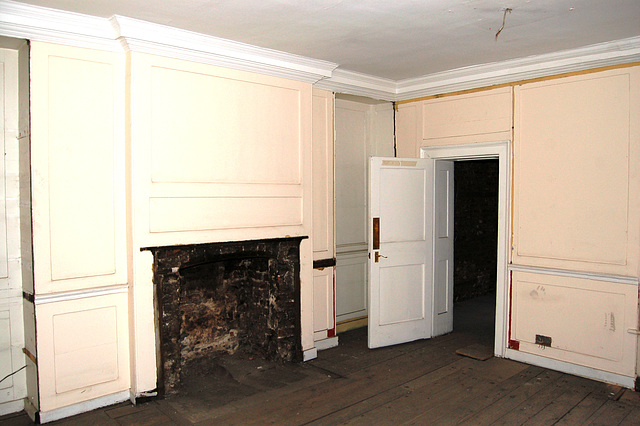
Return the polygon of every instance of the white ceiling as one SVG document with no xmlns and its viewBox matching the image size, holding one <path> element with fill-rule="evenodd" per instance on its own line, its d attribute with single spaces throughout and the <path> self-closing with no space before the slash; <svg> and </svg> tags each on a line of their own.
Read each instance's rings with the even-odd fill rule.
<svg viewBox="0 0 640 426">
<path fill-rule="evenodd" d="M 347 70 L 397 81 L 455 69 L 571 49 L 640 35 L 640 0 L 95 0 L 19 0 L 24 3 L 107 18 L 113 15 L 120 15 L 313 58 L 338 63 L 340 70 Z M 513 10 L 506 15 L 506 25 L 496 40 L 495 34 L 501 26 L 506 7 Z"/>
</svg>

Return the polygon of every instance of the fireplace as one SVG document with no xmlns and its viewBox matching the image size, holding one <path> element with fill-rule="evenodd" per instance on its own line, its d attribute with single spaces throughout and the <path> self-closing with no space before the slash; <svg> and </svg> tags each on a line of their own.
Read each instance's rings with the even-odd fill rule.
<svg viewBox="0 0 640 426">
<path fill-rule="evenodd" d="M 164 393 L 172 393 L 177 391 L 185 373 L 190 365 L 241 351 L 246 354 L 274 361 L 300 362 L 302 358 L 300 316 L 300 254 L 299 249 L 301 237 L 148 248 L 154 255 L 154 284 L 156 291 L 156 324 L 159 340 L 158 390 Z"/>
</svg>

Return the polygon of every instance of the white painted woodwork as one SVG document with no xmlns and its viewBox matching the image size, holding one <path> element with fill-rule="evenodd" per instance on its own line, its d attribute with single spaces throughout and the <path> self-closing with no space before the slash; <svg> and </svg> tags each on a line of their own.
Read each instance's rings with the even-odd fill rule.
<svg viewBox="0 0 640 426">
<path fill-rule="evenodd" d="M 510 140 L 490 143 L 477 143 L 458 145 L 450 145 L 430 147 L 421 147 L 420 152 L 422 158 L 429 158 L 438 162 L 447 162 L 461 160 L 497 159 L 499 165 L 498 188 L 498 205 L 497 209 L 498 217 L 497 242 L 496 301 L 495 333 L 494 342 L 494 355 L 499 356 L 505 356 L 508 336 L 509 313 L 509 295 L 510 285 L 508 271 L 510 218 L 511 194 L 511 145 Z M 436 205 L 435 209 L 442 209 L 443 205 Z M 436 244 L 436 235 L 434 234 L 434 248 Z"/>
<path fill-rule="evenodd" d="M 25 358 L 22 352 L 25 342 L 25 333 L 23 317 L 21 228 L 23 220 L 21 216 L 21 191 L 20 170 L 25 158 L 21 158 L 21 120 L 24 106 L 20 104 L 28 99 L 22 96 L 20 84 L 25 82 L 20 77 L 21 65 L 27 53 L 26 41 L 10 48 L 0 48 L 0 146 L 3 156 L 0 162 L 0 379 L 16 371 L 25 365 Z M 24 406 L 24 399 L 27 395 L 26 372 L 22 371 L 0 382 L 0 415 L 22 410 Z"/>
<path fill-rule="evenodd" d="M 313 88 L 312 108 L 313 204 L 313 231 L 312 235 L 313 255 L 314 260 L 335 259 L 334 232 L 334 98 L 333 93 Z M 317 342 L 332 337 L 335 332 L 335 310 L 334 267 L 327 267 L 313 270 L 313 323 L 314 341 Z"/>
<path fill-rule="evenodd" d="M 24 334 L 22 301 L 16 297 L 3 297 L 0 301 L 0 379 L 16 371 L 25 365 L 25 360 L 22 350 L 24 343 Z M 24 370 L 0 382 L 0 413 L 4 415 L 16 410 L 10 410 L 10 408 L 15 401 L 20 401 L 27 396 L 26 374 Z"/>
<path fill-rule="evenodd" d="M 138 53 L 131 53 L 132 141 L 136 244 L 143 246 L 281 237 L 285 235 L 309 235 L 311 230 L 311 86 L 304 83 Z"/>
<path fill-rule="evenodd" d="M 449 160 L 439 160 L 434 163 L 434 203 L 433 207 L 434 217 L 433 239 L 434 243 L 434 257 L 433 266 L 434 270 L 433 281 L 433 336 L 438 336 L 453 331 L 453 301 L 454 279 L 454 162 Z"/>
<path fill-rule="evenodd" d="M 362 244 L 366 242 L 366 178 L 367 168 L 366 163 L 369 152 L 368 145 L 368 114 L 370 106 L 340 99 L 336 99 L 336 140 L 335 149 L 336 233 L 336 247 L 339 253 L 342 247 L 355 244 Z"/>
<path fill-rule="evenodd" d="M 336 277 L 336 308 L 337 322 L 345 321 L 363 317 L 367 315 L 367 285 L 368 281 L 367 262 L 368 257 L 365 244 L 361 246 L 356 246 L 352 252 L 346 251 L 337 253 L 336 269 L 335 273 Z"/>
<path fill-rule="evenodd" d="M 500 45 L 499 52 L 491 51 L 491 60 L 487 61 L 487 31 L 482 25 L 471 25 L 463 29 L 456 23 L 476 20 L 479 10 L 490 16 L 479 20 L 494 21 L 496 8 L 492 3 L 487 7 L 463 5 L 453 10 L 443 8 L 436 2 L 413 4 L 403 9 L 411 24 L 397 23 L 392 30 L 383 30 L 379 26 L 393 22 L 382 22 L 373 14 L 354 14 L 350 4 L 335 4 L 328 8 L 309 3 L 312 12 L 306 12 L 323 31 L 306 31 L 292 35 L 281 23 L 283 19 L 294 24 L 288 27 L 295 32 L 305 28 L 298 16 L 300 5 L 288 8 L 293 15 L 283 15 L 282 8 L 239 7 L 215 8 L 211 18 L 203 17 L 203 10 L 197 1 L 172 5 L 167 8 L 158 8 L 148 2 L 142 7 L 136 2 L 64 2 L 64 9 L 75 8 L 76 13 L 53 9 L 63 4 L 48 0 L 46 8 L 12 1 L 0 0 L 0 9 L 4 12 L 0 21 L 0 35 L 99 49 L 120 51 L 123 45 L 127 49 L 315 83 L 318 88 L 391 101 L 405 100 L 595 68 L 640 61 L 636 16 L 628 7 L 637 7 L 633 1 L 625 3 L 627 7 L 610 8 L 600 2 L 591 3 L 558 26 L 560 17 L 546 10 L 542 19 L 537 19 L 543 7 L 552 7 L 558 13 L 569 13 L 568 9 L 556 8 L 556 2 L 548 1 L 546 6 L 537 1 L 534 8 L 520 7 L 519 17 L 527 21 L 534 15 L 537 24 L 529 27 L 533 34 L 522 33 L 527 25 L 514 24 L 519 27 L 518 37 L 526 46 L 513 41 Z M 339 48 L 332 49 L 334 63 L 315 59 L 326 55 L 326 41 L 314 42 L 313 37 L 331 37 L 335 34 L 354 34 L 354 29 L 332 27 L 335 23 L 358 26 L 355 31 L 366 31 L 362 36 L 354 36 L 362 45 L 355 48 L 350 42 L 347 54 Z M 547 39 L 539 34 L 561 30 L 570 36 L 556 37 L 553 46 L 557 51 L 549 52 Z M 426 37 L 415 32 L 426 29 L 421 20 L 425 16 L 432 17 Z M 156 22 L 171 22 L 181 29 L 139 20 L 141 18 Z M 296 50 L 304 46 L 306 57 L 288 53 Z M 399 5 L 390 4 L 394 18 L 398 18 Z M 261 47 L 245 44 L 254 42 L 258 33 Z M 206 35 L 212 31 L 232 31 L 225 34 Z M 453 56 L 439 51 L 453 48 Z M 599 25 L 604 19 L 617 25 Z M 355 71 L 343 69 L 347 61 Z M 471 45 L 475 40 L 482 45 L 479 49 Z M 347 16 L 351 18 L 335 20 L 333 16 Z M 243 21 L 239 26 L 230 22 L 237 19 Z M 154 19 L 149 17 L 157 13 L 165 15 Z M 376 4 L 379 13 L 384 4 Z M 545 23 L 552 31 L 538 25 Z M 444 30 L 434 29 L 440 23 Z M 377 36 L 387 34 L 383 41 Z M 434 11 L 415 7 L 439 9 Z M 417 23 L 419 28 L 408 29 Z M 504 55 L 502 60 L 493 54 Z M 190 14 L 196 19 L 184 18 Z M 463 17 L 470 13 L 471 19 Z"/>
<path fill-rule="evenodd" d="M 628 385 L 636 367 L 637 337 L 628 333 L 627 329 L 637 329 L 637 288 L 617 277 L 637 277 L 638 243 L 638 166 L 631 160 L 638 156 L 639 91 L 638 68 L 634 67 L 515 86 L 514 153 L 514 233 L 513 256 L 514 268 L 545 269 L 552 272 L 532 274 L 536 280 L 514 285 L 513 311 L 520 309 L 518 326 L 511 325 L 513 333 L 516 328 L 526 334 L 519 350 L 503 349 L 506 357 L 549 366 L 558 366 L 568 372 L 576 371 L 603 380 L 607 378 Z M 596 310 L 601 310 L 600 298 L 606 301 L 611 297 L 613 317 L 630 321 L 611 344 L 611 351 L 597 341 L 614 338 L 595 327 L 595 318 L 584 318 Z M 538 348 L 531 334 L 539 322 L 562 342 L 562 348 Z M 429 150 L 450 149 L 463 141 L 478 142 L 486 134 L 457 136 L 423 141 L 425 145 L 449 145 Z M 537 300 L 536 308 L 525 298 L 531 282 L 551 288 L 555 299 Z M 498 296 L 498 320 L 506 318 L 507 311 Z M 413 142 L 398 140 L 400 151 Z M 516 296 L 516 285 L 520 285 L 521 292 Z M 568 311 L 572 317 L 570 321 L 565 321 Z M 499 236 L 499 244 L 506 244 Z"/>
<path fill-rule="evenodd" d="M 397 155 L 400 157 L 414 158 L 419 156 L 418 148 L 421 144 L 422 138 L 421 114 L 423 102 L 414 102 L 410 103 L 397 105 L 396 118 L 396 139 Z"/>
<path fill-rule="evenodd" d="M 425 100 L 422 106 L 422 140 L 442 140 L 447 138 L 475 136 L 473 142 L 483 142 L 487 140 L 478 140 L 475 135 L 493 134 L 491 140 L 499 140 L 508 139 L 509 135 L 504 133 L 510 133 L 512 117 L 512 102 L 511 87 L 507 87 L 475 93 Z M 423 143 L 430 145 L 437 145 L 445 143 L 445 141 Z"/>
<path fill-rule="evenodd" d="M 39 375 L 40 409 L 45 412 L 76 403 L 127 390 L 130 386 L 128 323 L 128 299 L 126 290 L 119 293 L 36 305 L 36 319 L 38 330 L 37 352 Z"/>
<path fill-rule="evenodd" d="M 25 356 L 25 362 L 27 366 L 25 370 L 27 390 L 27 395 L 24 401 L 24 409 L 28 412 L 33 412 L 39 410 L 38 375 L 38 366 L 30 359 Z M 36 336 L 35 311 L 34 304 L 24 299 L 23 304 L 24 332 L 24 348 L 32 354 L 37 355 Z"/>
<path fill-rule="evenodd" d="M 368 159 L 371 155 L 394 156 L 393 117 L 393 108 L 391 103 L 362 98 L 345 96 L 336 98 L 335 105 L 335 196 L 336 260 L 336 313 L 338 322 L 362 317 L 367 315 L 366 293 L 367 289 L 367 192 L 366 188 Z"/>
<path fill-rule="evenodd" d="M 369 155 L 373 156 L 388 157 L 396 156 L 394 145 L 394 139 L 395 128 L 394 121 L 395 113 L 393 104 L 388 102 L 383 103 L 375 103 L 371 108 L 370 116 L 371 124 L 371 146 Z"/>
<path fill-rule="evenodd" d="M 0 147 L 3 157 L 6 150 L 7 140 L 16 135 L 7 134 L 6 123 L 11 123 L 15 126 L 17 121 L 17 99 L 9 99 L 17 89 L 17 52 L 13 52 L 6 49 L 0 49 L 0 141 Z M 7 207 L 6 178 L 5 161 L 0 161 L 0 178 L 2 179 L 0 186 L 0 289 L 8 285 L 9 274 L 8 269 L 9 258 L 8 254 L 7 227 Z M 5 75 L 12 72 L 16 76 Z M 12 110 L 9 112 L 4 112 L 8 108 Z M 10 86 L 13 79 L 13 90 Z M 9 105 L 14 102 L 16 105 Z"/>
<path fill-rule="evenodd" d="M 306 354 L 314 347 L 313 317 L 314 309 L 312 228 L 313 214 L 312 194 L 312 86 L 307 83 L 130 51 L 127 58 L 130 73 L 131 129 L 130 135 L 132 204 L 132 273 L 130 278 L 133 318 L 131 329 L 133 345 L 132 393 L 137 394 L 155 389 L 156 376 L 152 265 L 152 254 L 139 251 L 143 247 L 297 236 L 311 237 L 301 242 L 301 305 L 302 347 Z"/>
<path fill-rule="evenodd" d="M 32 161 L 34 268 L 36 293 L 40 294 L 117 284 L 126 282 L 124 158 L 124 88 L 123 57 L 112 53 L 38 43 L 31 43 L 31 94 L 32 122 L 31 156 Z"/>
<path fill-rule="evenodd" d="M 332 267 L 313 269 L 314 277 L 313 285 L 314 289 L 313 320 L 314 334 L 314 340 L 316 341 L 325 339 L 332 336 L 328 335 L 329 330 L 335 331 L 335 313 L 334 278 L 334 268 Z"/>
<path fill-rule="evenodd" d="M 515 92 L 514 237 L 513 264 L 637 277 L 640 252 L 640 163 L 636 161 L 640 154 L 640 68 L 634 67 L 517 86 Z"/>
<path fill-rule="evenodd" d="M 398 155 L 409 157 L 419 156 L 419 146 L 439 146 L 494 142 L 500 140 L 511 140 L 512 120 L 512 87 L 498 88 L 475 93 L 450 96 L 400 104 L 396 116 L 396 140 Z"/>
<path fill-rule="evenodd" d="M 625 284 L 592 279 L 517 271 L 513 271 L 511 338 L 520 342 L 519 350 L 525 352 L 593 368 L 630 377 L 635 377 L 637 335 L 632 332 L 637 329 L 638 309 L 637 305 L 638 289 L 637 284 Z M 536 345 L 536 335 L 549 336 L 552 340 L 551 347 Z"/>
<path fill-rule="evenodd" d="M 396 344 L 432 336 L 433 271 L 432 262 L 433 251 L 431 243 L 433 216 L 430 204 L 433 196 L 433 161 L 425 159 L 406 159 L 371 157 L 370 162 L 369 192 L 370 196 L 369 219 L 369 273 L 370 279 L 368 295 L 369 306 L 368 345 L 372 348 Z M 379 218 L 379 249 L 373 248 L 373 218 Z"/>
<path fill-rule="evenodd" d="M 331 259 L 335 257 L 334 236 L 334 109 L 334 97 L 333 93 L 313 88 L 312 109 L 312 150 L 313 162 L 312 166 L 313 174 L 313 244 L 314 260 Z"/>
</svg>

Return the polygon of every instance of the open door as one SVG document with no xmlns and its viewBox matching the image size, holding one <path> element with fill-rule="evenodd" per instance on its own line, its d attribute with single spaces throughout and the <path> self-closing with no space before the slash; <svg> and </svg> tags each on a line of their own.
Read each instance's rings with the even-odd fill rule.
<svg viewBox="0 0 640 426">
<path fill-rule="evenodd" d="M 434 209 L 435 213 L 434 232 L 434 284 L 433 337 L 445 334 L 453 331 L 454 245 L 454 162 L 450 160 L 435 160 L 435 185 Z"/>
<path fill-rule="evenodd" d="M 433 189 L 433 161 L 428 159 L 405 159 L 372 157 L 370 161 L 369 186 L 369 288 L 368 292 L 369 310 L 368 344 L 370 348 L 386 346 L 431 337 L 433 332 L 433 243 L 432 239 L 433 217 L 432 211 Z"/>
</svg>

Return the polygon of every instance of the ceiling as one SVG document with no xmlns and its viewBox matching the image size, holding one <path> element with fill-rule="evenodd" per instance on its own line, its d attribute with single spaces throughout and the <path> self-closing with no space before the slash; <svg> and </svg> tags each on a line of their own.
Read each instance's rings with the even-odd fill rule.
<svg viewBox="0 0 640 426">
<path fill-rule="evenodd" d="M 313 58 L 338 63 L 340 69 L 398 81 L 455 69 L 566 50 L 640 35 L 640 0 L 279 0 L 19 0 L 24 3 L 107 18 L 115 14 Z M 505 19 L 505 26 L 496 39 L 496 35 Z"/>
</svg>

